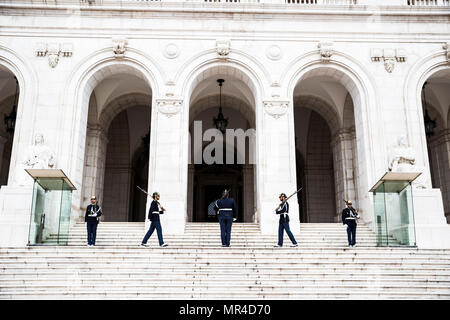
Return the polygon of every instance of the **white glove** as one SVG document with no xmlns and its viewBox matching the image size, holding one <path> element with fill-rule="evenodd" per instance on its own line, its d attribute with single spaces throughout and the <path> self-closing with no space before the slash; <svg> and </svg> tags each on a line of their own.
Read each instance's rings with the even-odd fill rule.
<svg viewBox="0 0 450 320">
<path fill-rule="evenodd" d="M 233 218 L 233 222 L 237 221 L 237 218 Z"/>
</svg>

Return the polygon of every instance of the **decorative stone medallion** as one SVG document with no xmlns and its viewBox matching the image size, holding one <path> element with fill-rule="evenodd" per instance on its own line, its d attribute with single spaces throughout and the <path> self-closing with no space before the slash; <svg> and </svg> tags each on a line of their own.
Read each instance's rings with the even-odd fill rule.
<svg viewBox="0 0 450 320">
<path fill-rule="evenodd" d="M 167 44 L 163 52 L 164 56 L 169 59 L 174 59 L 178 57 L 179 55 L 179 49 L 177 45 L 173 43 L 168 43 L 170 44 Z"/>
<path fill-rule="evenodd" d="M 276 45 L 271 45 L 273 46 L 268 47 L 266 51 L 266 56 L 271 60 L 277 60 L 281 59 L 282 55 L 282 51 L 280 47 Z"/>
</svg>

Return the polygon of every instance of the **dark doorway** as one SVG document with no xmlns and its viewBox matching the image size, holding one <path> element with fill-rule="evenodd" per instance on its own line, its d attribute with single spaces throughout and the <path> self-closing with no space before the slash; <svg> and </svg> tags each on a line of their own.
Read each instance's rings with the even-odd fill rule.
<svg viewBox="0 0 450 320">
<path fill-rule="evenodd" d="M 233 165 L 215 164 L 213 165 L 195 165 L 194 184 L 193 222 L 217 222 L 218 220 L 216 215 L 208 214 L 212 210 L 208 210 L 209 206 L 221 197 L 222 192 L 226 189 L 231 189 L 230 193 L 230 197 L 234 199 L 238 207 L 238 213 L 237 222 L 243 221 L 242 181 L 242 165 Z"/>
</svg>

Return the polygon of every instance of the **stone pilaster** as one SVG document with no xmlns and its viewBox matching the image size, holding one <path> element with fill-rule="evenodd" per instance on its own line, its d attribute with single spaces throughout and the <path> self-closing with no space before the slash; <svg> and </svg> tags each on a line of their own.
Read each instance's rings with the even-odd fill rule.
<svg viewBox="0 0 450 320">
<path fill-rule="evenodd" d="M 152 117 L 152 130 L 150 152 L 151 152 L 149 174 L 149 192 L 158 191 L 161 196 L 160 203 L 166 209 L 166 213 L 161 218 L 163 230 L 165 234 L 182 234 L 184 231 L 187 210 L 186 205 L 186 191 L 187 177 L 183 176 L 186 174 L 187 161 L 184 156 L 184 141 L 185 135 L 182 129 L 183 114 L 182 109 L 183 102 L 181 99 L 169 98 L 156 99 L 156 111 Z M 151 199 L 150 197 L 147 206 L 147 211 L 150 205 Z"/>
<path fill-rule="evenodd" d="M 274 100 L 272 101 L 264 101 L 263 125 L 259 130 L 259 138 L 262 144 L 260 160 L 259 164 L 262 171 L 259 176 L 262 180 L 261 187 L 261 210 L 259 214 L 259 220 L 262 233 L 267 234 L 273 234 L 278 228 L 278 216 L 274 214 L 274 210 L 279 204 L 278 196 L 282 191 L 288 195 L 296 190 L 295 172 L 295 167 L 291 167 L 291 151 L 289 119 L 293 115 L 289 113 L 289 101 Z M 297 203 L 297 196 L 293 196 L 289 201 L 290 205 L 290 224 L 293 234 L 299 233 L 300 226 L 299 215 Z"/>
</svg>

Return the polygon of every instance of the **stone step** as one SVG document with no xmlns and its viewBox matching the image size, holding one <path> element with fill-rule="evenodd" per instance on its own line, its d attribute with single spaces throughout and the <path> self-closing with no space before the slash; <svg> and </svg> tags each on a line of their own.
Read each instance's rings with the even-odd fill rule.
<svg viewBox="0 0 450 320">
<path fill-rule="evenodd" d="M 436 256 L 427 258 L 415 256 L 400 257 L 395 255 L 386 255 L 382 257 L 373 256 L 353 255 L 320 255 L 296 253 L 288 255 L 282 255 L 278 254 L 272 255 L 226 255 L 220 254 L 198 255 L 181 255 L 136 253 L 138 254 L 119 255 L 115 254 L 103 255 L 102 254 L 96 255 L 89 254 L 64 256 L 60 255 L 27 255 L 11 257 L 0 256 L 0 263 L 8 263 L 20 261 L 25 261 L 28 263 L 33 263 L 37 261 L 46 261 L 50 262 L 63 260 L 64 261 L 72 261 L 76 259 L 86 261 L 103 261 L 108 258 L 108 262 L 115 261 L 146 261 L 150 260 L 165 261 L 180 261 L 185 260 L 190 261 L 195 260 L 196 262 L 201 261 L 217 262 L 226 263 L 234 261 L 243 261 L 245 262 L 256 261 L 260 263 L 281 263 L 293 261 L 301 262 L 316 261 L 340 261 L 360 263 L 367 261 L 378 263 L 388 263 L 392 262 L 405 263 L 413 262 L 434 263 L 450 263 L 450 256 Z"/>
<path fill-rule="evenodd" d="M 86 279 L 71 277 L 72 278 L 57 280 L 53 279 L 25 280 L 2 280 L 1 291 L 13 288 L 22 289 L 31 288 L 64 288 L 67 290 L 68 285 L 72 288 L 109 287 L 116 287 L 157 288 L 163 286 L 172 286 L 176 288 L 182 287 L 183 289 L 196 287 L 197 288 L 204 286 L 208 288 L 217 287 L 230 288 L 230 281 L 225 279 L 189 278 L 185 279 L 149 278 L 134 279 L 126 278 L 96 279 Z M 292 280 L 286 279 L 239 279 L 236 285 L 232 285 L 230 289 L 235 288 L 258 286 L 268 287 L 273 291 L 279 291 L 284 289 L 279 287 L 301 288 L 307 286 L 313 286 L 346 287 L 350 285 L 355 285 L 356 281 L 352 279 L 296 279 Z M 389 278 L 389 281 L 373 281 L 371 282 L 363 281 L 357 284 L 357 288 L 364 288 L 378 286 L 385 287 L 397 288 L 406 286 L 413 289 L 422 288 L 428 290 L 449 290 L 450 281 L 414 280 L 400 280 L 394 281 Z"/>
<path fill-rule="evenodd" d="M 376 247 L 376 235 L 366 225 L 358 225 L 357 236 L 357 248 L 348 248 L 345 226 L 339 223 L 321 224 L 300 224 L 300 235 L 296 237 L 300 246 L 292 249 L 286 235 L 284 248 L 272 248 L 277 241 L 276 229 L 272 235 L 262 235 L 257 224 L 234 223 L 230 248 L 221 248 L 220 243 L 220 231 L 218 223 L 187 223 L 184 235 L 163 236 L 169 247 L 159 248 L 156 234 L 149 240 L 150 248 L 139 247 L 140 242 L 146 231 L 144 223 L 126 223 L 102 222 L 97 230 L 97 247 L 86 247 L 86 227 L 82 222 L 70 228 L 69 246 L 33 246 L 18 248 L 0 248 L 0 299 L 86 299 L 90 297 L 112 299 L 274 299 L 316 298 L 346 299 L 350 297 L 409 299 L 450 299 L 450 250 L 425 250 L 412 247 Z"/>
<path fill-rule="evenodd" d="M 158 290 L 143 291 L 137 292 L 133 291 L 119 290 L 115 291 L 111 290 L 106 291 L 88 292 L 77 290 L 70 290 L 70 292 L 58 293 L 40 292 L 29 291 L 18 294 L 14 291 L 0 292 L 0 299 L 31 300 L 70 300 L 77 299 L 88 300 L 111 299 L 116 300 L 120 299 L 135 300 L 151 299 L 164 300 L 199 299 L 206 300 L 223 300 L 224 296 L 223 291 L 211 293 L 194 292 L 182 293 L 162 292 Z M 385 300 L 396 299 L 408 299 L 406 300 L 418 299 L 423 300 L 450 299 L 450 294 L 445 294 L 419 291 L 405 293 L 401 291 L 380 293 L 380 290 L 376 290 L 360 292 L 330 292 L 325 289 L 312 292 L 298 291 L 270 293 L 262 292 L 242 292 L 236 293 L 230 292 L 226 294 L 226 299 L 231 300 L 275 300 L 288 299 L 293 300 L 308 299 L 339 300 L 343 299 L 348 300 L 368 300 L 381 299 Z"/>
<path fill-rule="evenodd" d="M 111 263 L 103 262 L 80 262 L 78 261 L 69 263 L 68 261 L 45 261 L 41 262 L 33 262 L 32 264 L 18 263 L 9 263 L 2 268 L 34 270 L 38 270 L 50 268 L 57 269 L 75 269 L 92 270 L 96 268 L 111 269 L 140 269 L 157 268 L 165 270 L 174 270 L 187 268 L 193 270 L 207 270 L 213 272 L 220 272 L 226 268 L 242 274 L 244 268 L 248 272 L 257 272 L 262 269 L 270 269 L 276 272 L 284 272 L 287 270 L 298 270 L 303 269 L 317 270 L 324 268 L 339 270 L 345 270 L 350 269 L 361 270 L 365 268 L 378 268 L 391 269 L 400 268 L 403 270 L 417 270 L 421 269 L 446 270 L 450 269 L 447 263 L 400 263 L 388 262 L 384 264 L 373 262 L 335 262 L 331 261 L 311 262 L 302 262 L 302 268 L 296 267 L 300 264 L 297 262 L 289 262 L 276 264 L 274 263 L 263 265 L 257 262 L 242 262 L 238 263 L 232 262 L 227 263 L 226 267 L 220 263 L 215 264 L 207 261 L 203 262 L 193 262 L 189 263 L 172 261 L 170 264 L 159 261 L 153 262 L 136 262 L 132 263 L 127 261 Z"/>
<path fill-rule="evenodd" d="M 350 279 L 356 281 L 422 281 L 442 281 L 446 282 L 450 281 L 450 270 L 437 274 L 433 272 L 428 272 L 416 273 L 416 272 L 404 273 L 385 271 L 375 272 L 370 270 L 363 272 L 353 272 L 350 269 L 345 272 L 338 272 L 336 271 L 331 274 L 321 272 L 321 270 L 311 271 L 306 274 L 291 274 L 264 272 L 242 274 L 229 273 L 205 274 L 200 277 L 197 272 L 193 274 L 192 270 L 180 271 L 176 270 L 162 275 L 160 271 L 150 270 L 135 271 L 132 273 L 119 270 L 98 272 L 100 271 L 81 272 L 77 270 L 43 270 L 37 274 L 31 271 L 23 271 L 19 273 L 7 269 L 0 272 L 0 279 L 5 280 L 18 280 L 22 281 L 51 279 L 56 280 L 66 280 L 70 277 L 72 278 L 81 277 L 84 279 L 110 279 L 117 278 L 134 280 L 137 279 L 156 279 L 162 281 L 165 279 L 185 279 L 194 277 L 200 279 L 234 280 L 245 279 L 258 279 L 269 280 L 273 279 L 302 281 L 303 280 L 343 280 Z M 373 277 L 369 280 L 368 277 Z"/>
<path fill-rule="evenodd" d="M 188 286 L 181 284 L 173 283 L 168 283 L 163 287 L 159 284 L 147 284 L 125 283 L 110 285 L 102 284 L 101 286 L 92 283 L 90 284 L 76 285 L 72 283 L 64 285 L 27 285 L 2 286 L 2 294 L 10 290 L 17 294 L 30 291 L 47 294 L 52 293 L 58 293 L 62 294 L 75 291 L 94 293 L 108 292 L 116 290 L 127 291 L 138 293 L 148 293 L 154 291 L 158 291 L 162 293 L 170 293 L 174 294 L 175 292 L 215 294 L 223 294 L 224 290 L 235 293 L 264 292 L 265 294 L 276 293 L 282 293 L 288 291 L 298 291 L 314 293 L 321 290 L 325 290 L 329 292 L 343 292 L 350 291 L 362 293 L 366 291 L 370 292 L 382 290 L 384 295 L 390 291 L 398 292 L 400 289 L 403 294 L 411 293 L 415 293 L 419 291 L 445 295 L 450 296 L 448 286 L 433 285 L 425 286 L 418 285 L 390 284 L 382 284 L 381 286 L 377 283 L 360 285 L 350 283 L 332 287 L 328 284 L 301 284 L 277 286 L 261 284 L 230 284 L 229 282 L 223 285 L 194 283 Z"/>
<path fill-rule="evenodd" d="M 450 261 L 450 255 L 443 255 L 407 254 L 359 252 L 354 252 L 346 251 L 341 253 L 311 252 L 293 252 L 285 254 L 275 250 L 263 252 L 258 251 L 245 253 L 239 252 L 229 252 L 209 250 L 209 252 L 205 250 L 203 255 L 199 255 L 199 252 L 183 251 L 185 252 L 170 252 L 163 250 L 157 250 L 150 252 L 144 249 L 131 250 L 120 252 L 109 252 L 97 251 L 94 256 L 91 251 L 73 251 L 49 252 L 44 255 L 39 255 L 34 252 L 18 252 L 2 253 L 0 257 L 0 261 L 13 260 L 23 260 L 28 259 L 30 262 L 37 258 L 58 258 L 81 259 L 91 258 L 102 259 L 118 258 L 123 259 L 153 259 L 166 258 L 172 256 L 177 259 L 194 259 L 198 257 L 213 258 L 218 259 L 222 258 L 229 259 L 292 259 L 318 258 L 323 259 L 364 259 L 381 260 L 385 259 L 406 260 L 439 260 Z"/>
</svg>

